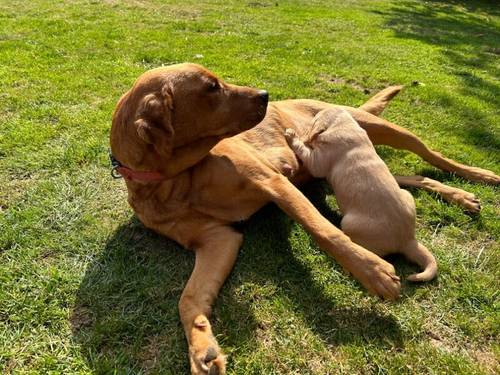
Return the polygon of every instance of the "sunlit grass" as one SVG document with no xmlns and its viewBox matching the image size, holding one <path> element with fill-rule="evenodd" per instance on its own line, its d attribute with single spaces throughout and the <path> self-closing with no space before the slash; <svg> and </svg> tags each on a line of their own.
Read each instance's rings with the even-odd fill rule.
<svg viewBox="0 0 500 375">
<path fill-rule="evenodd" d="M 201 63 L 228 81 L 267 89 L 274 100 L 297 97 L 315 98 L 341 104 L 360 105 L 379 89 L 391 84 L 408 85 L 384 115 L 419 135 L 434 148 L 459 161 L 500 172 L 499 60 L 500 20 L 499 8 L 486 2 L 338 1 L 30 1 L 2 0 L 0 10 L 0 373 L 145 373 L 182 374 L 188 372 L 186 346 L 177 313 L 177 301 L 193 264 L 193 254 L 143 228 L 127 205 L 124 183 L 110 179 L 106 152 L 111 115 L 116 101 L 140 73 L 155 66 L 186 61 Z M 497 373 L 498 367 L 500 207 L 497 188 L 470 183 L 449 174 L 437 172 L 413 155 L 380 147 L 380 153 L 397 174 L 425 174 L 474 193 L 482 200 L 483 212 L 473 217 L 425 192 L 412 190 L 418 209 L 418 236 L 435 254 L 441 267 L 438 280 L 424 285 L 403 284 L 402 299 L 391 305 L 370 297 L 311 241 L 309 235 L 274 206 L 266 207 L 241 227 L 246 237 L 238 262 L 214 309 L 214 328 L 223 349 L 229 354 L 229 374 L 468 374 Z M 324 184 L 316 183 L 305 187 L 305 192 L 326 217 L 338 223 L 335 201 Z M 396 257 L 397 272 L 404 277 L 416 269 Z"/>
</svg>

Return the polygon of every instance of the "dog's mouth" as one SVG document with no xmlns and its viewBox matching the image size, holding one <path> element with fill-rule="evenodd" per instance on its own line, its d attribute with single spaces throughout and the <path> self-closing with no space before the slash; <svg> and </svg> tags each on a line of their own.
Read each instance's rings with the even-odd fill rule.
<svg viewBox="0 0 500 375">
<path fill-rule="evenodd" d="M 258 119 L 257 121 L 259 122 L 263 120 L 267 112 L 268 103 L 266 101 L 266 103 L 261 105 L 258 109 L 256 115 Z"/>
<path fill-rule="evenodd" d="M 252 127 L 258 124 L 264 119 L 267 112 L 267 106 L 268 108 L 267 101 L 265 104 L 261 104 L 258 108 L 256 112 L 255 111 L 250 121 L 250 127 Z"/>
<path fill-rule="evenodd" d="M 264 119 L 267 112 L 267 104 L 259 106 L 257 110 L 250 115 L 247 119 L 247 121 L 239 121 L 233 124 L 228 128 L 235 129 L 230 131 L 231 135 L 235 135 L 253 128 L 260 123 Z"/>
</svg>

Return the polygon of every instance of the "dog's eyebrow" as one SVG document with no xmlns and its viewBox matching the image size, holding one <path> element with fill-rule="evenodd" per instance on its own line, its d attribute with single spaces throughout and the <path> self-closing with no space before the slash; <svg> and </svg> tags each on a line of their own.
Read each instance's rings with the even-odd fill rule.
<svg viewBox="0 0 500 375">
<path fill-rule="evenodd" d="M 215 77 L 214 76 L 210 76 L 208 77 L 204 77 L 203 82 L 205 86 L 209 88 L 216 87 L 221 87 L 220 81 Z"/>
<path fill-rule="evenodd" d="M 213 74 L 209 72 L 205 72 L 202 76 L 204 81 L 212 83 L 213 82 L 219 82 L 219 79 Z"/>
<path fill-rule="evenodd" d="M 207 76 L 205 77 L 204 78 L 204 82 L 208 83 L 209 84 L 214 84 L 212 83 L 218 84 L 219 82 L 219 80 L 214 76 Z"/>
</svg>

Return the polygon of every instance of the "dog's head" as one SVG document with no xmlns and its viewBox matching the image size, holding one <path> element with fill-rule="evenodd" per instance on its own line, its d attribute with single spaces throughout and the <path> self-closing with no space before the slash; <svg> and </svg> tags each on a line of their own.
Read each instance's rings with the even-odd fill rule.
<svg viewBox="0 0 500 375">
<path fill-rule="evenodd" d="M 160 156 L 168 157 L 176 147 L 186 146 L 203 138 L 216 136 L 222 138 L 235 135 L 258 124 L 265 116 L 268 100 L 267 92 L 251 88 L 227 84 L 203 67 L 195 64 L 181 64 L 152 70 L 140 76 L 130 91 L 124 95 L 118 104 L 113 120 L 112 143 L 113 145 L 113 132 L 120 122 L 133 130 L 135 134 L 129 132 L 128 136 L 138 138 L 139 142 L 147 145 Z"/>
</svg>

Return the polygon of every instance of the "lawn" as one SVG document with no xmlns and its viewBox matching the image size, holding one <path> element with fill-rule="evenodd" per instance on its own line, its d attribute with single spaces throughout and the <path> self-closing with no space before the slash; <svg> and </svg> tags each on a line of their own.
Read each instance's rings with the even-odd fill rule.
<svg viewBox="0 0 500 375">
<path fill-rule="evenodd" d="M 390 83 L 408 86 L 393 102 L 383 116 L 417 133 L 431 146 L 456 160 L 500 172 L 500 8 L 492 2 L 458 1 L 164 1 L 117 0 L 33 1 L 0 0 L 0 373 L 103 374 L 184 374 L 188 371 L 185 339 L 178 319 L 177 302 L 194 262 L 193 254 L 144 228 L 128 208 L 124 182 L 111 179 L 107 153 L 111 114 L 118 99 L 141 73 L 153 67 L 187 61 L 201 63 L 229 82 L 267 89 L 273 100 L 304 97 L 357 106 Z M 483 201 L 481 215 L 470 215 L 426 192 L 413 190 L 418 212 L 418 238 L 435 254 L 441 270 L 437 280 L 419 286 L 404 281 L 400 301 L 386 304 L 366 293 L 314 244 L 308 234 L 273 205 L 267 206 L 239 228 L 246 234 L 239 259 L 215 306 L 213 319 L 218 341 L 229 356 L 228 374 L 494 374 L 500 372 L 500 245 L 500 203 L 498 187 L 475 184 L 435 170 L 409 153 L 383 148 L 378 149 L 395 174 L 423 174 L 474 193 Z M 313 182 L 303 190 L 325 216 L 338 224 L 339 216 L 335 200 L 325 183 Z M 404 277 L 416 269 L 400 258 L 393 258 L 398 274 Z"/>
</svg>

